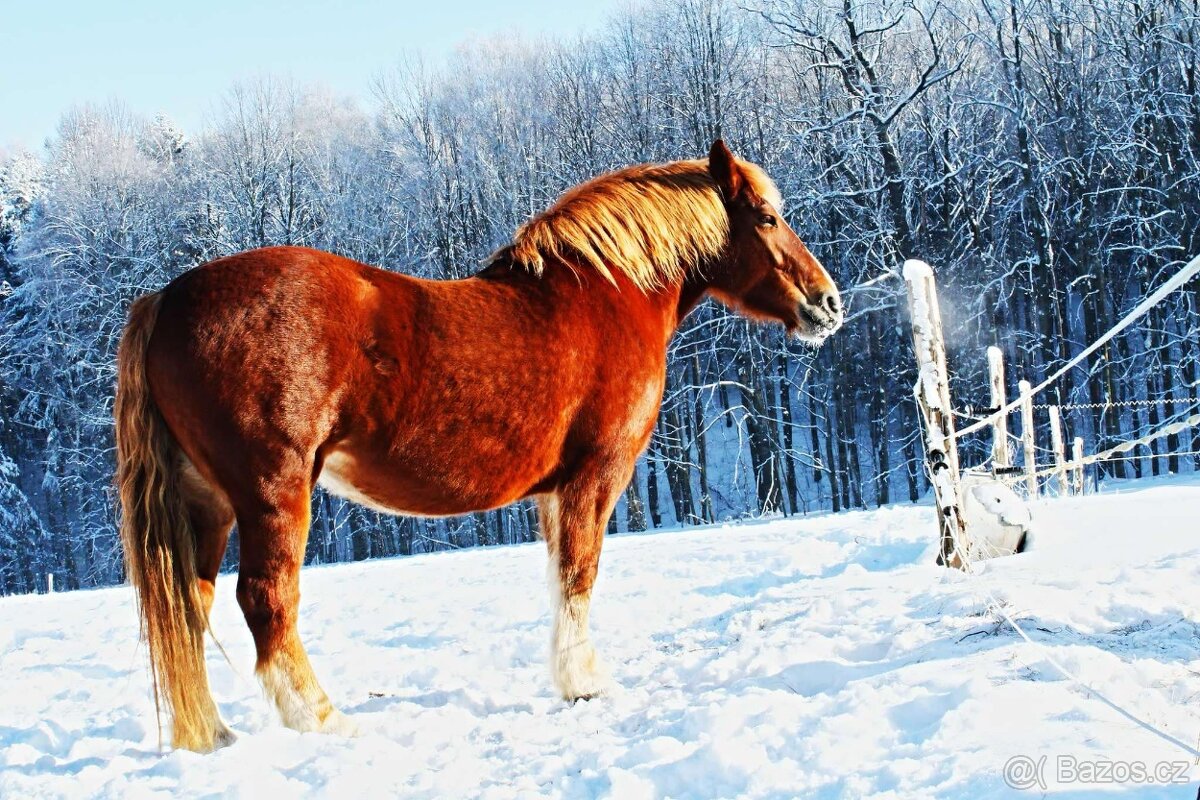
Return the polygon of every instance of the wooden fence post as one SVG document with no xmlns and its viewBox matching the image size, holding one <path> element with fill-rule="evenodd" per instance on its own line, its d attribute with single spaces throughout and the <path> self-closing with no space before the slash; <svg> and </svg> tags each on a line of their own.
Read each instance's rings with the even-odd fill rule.
<svg viewBox="0 0 1200 800">
<path fill-rule="evenodd" d="M 1000 409 L 1006 405 L 1006 393 L 1004 376 L 1003 353 L 998 347 L 990 346 L 987 351 L 990 379 L 990 401 L 992 409 Z M 1008 438 L 1007 413 L 996 416 L 992 423 L 993 434 L 992 453 L 993 473 L 1011 467 L 1011 459 Z"/>
<path fill-rule="evenodd" d="M 1051 405 L 1049 409 L 1054 464 L 1059 496 L 1066 496 L 1070 494 L 1070 489 L 1068 484 L 1062 433 L 1060 410 L 1057 405 Z"/>
<path fill-rule="evenodd" d="M 1035 432 L 1034 434 L 1031 385 L 1027 380 L 1021 380 L 1018 385 L 1021 399 L 1022 438 L 1024 453 L 1024 465 L 1026 485 L 1030 499 L 1036 499 L 1038 495 L 1038 486 L 1036 471 Z"/>
<path fill-rule="evenodd" d="M 1085 494 L 1083 454 L 1083 441 L 1082 437 L 1075 437 L 1073 442 L 1072 455 L 1075 493 L 1079 495 Z"/>
<path fill-rule="evenodd" d="M 924 419 L 927 466 L 934 492 L 941 542 L 940 564 L 963 569 L 966 565 L 966 552 L 969 547 L 965 522 L 961 513 L 958 454 L 955 439 L 955 426 L 950 398 L 940 312 L 932 269 L 920 260 L 906 260 L 903 270 L 910 306 L 914 349 L 918 366 L 918 375 L 914 393 L 918 407 Z"/>
<path fill-rule="evenodd" d="M 54 592 L 54 578 L 53 573 L 47 573 L 47 593 L 49 594 Z"/>
</svg>

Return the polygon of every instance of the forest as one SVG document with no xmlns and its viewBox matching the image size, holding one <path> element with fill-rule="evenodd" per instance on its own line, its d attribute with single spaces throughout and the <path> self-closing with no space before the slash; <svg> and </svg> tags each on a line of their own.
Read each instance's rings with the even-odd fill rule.
<svg viewBox="0 0 1200 800">
<path fill-rule="evenodd" d="M 0 154 L 0 593 L 44 591 L 51 572 L 57 589 L 108 585 L 123 579 L 115 522 L 112 410 L 115 348 L 130 300 L 215 257 L 272 244 L 308 245 L 409 274 L 433 278 L 466 277 L 527 218 L 574 184 L 624 164 L 702 157 L 717 136 L 766 169 L 783 191 L 786 218 L 843 289 L 848 324 L 819 350 L 786 338 L 780 328 L 746 322 L 710 300 L 689 316 L 670 346 L 667 386 L 656 431 L 610 524 L 610 533 L 917 501 L 928 491 L 912 389 L 915 376 L 900 265 L 909 256 L 927 260 L 937 272 L 956 400 L 967 415 L 987 405 L 986 346 L 1004 350 L 1011 398 L 1020 377 L 1037 382 L 1086 346 L 1200 250 L 1200 0 L 656 0 L 612 17 L 602 29 L 565 41 L 500 38 L 463 43 L 445 63 L 426 64 L 400 54 L 380 67 L 369 93 L 356 99 L 269 75 L 228 88 L 201 130 L 180 130 L 166 114 L 143 119 L 115 101 L 67 109 L 41 151 Z M 1056 384 L 1048 401 L 1067 404 L 1063 423 L 1091 452 L 1194 411 L 1200 391 L 1200 298 L 1193 282 Z M 534 540 L 538 535 L 531 503 L 448 520 L 388 517 L 316 491 L 306 559 L 311 564 Z M 1138 458 L 1099 464 L 1102 476 L 1131 477 L 1197 469 L 1200 433 L 1164 437 Z M 965 442 L 963 464 L 984 462 L 991 440 L 984 434 Z M 236 535 L 226 561 L 237 563 Z"/>
</svg>

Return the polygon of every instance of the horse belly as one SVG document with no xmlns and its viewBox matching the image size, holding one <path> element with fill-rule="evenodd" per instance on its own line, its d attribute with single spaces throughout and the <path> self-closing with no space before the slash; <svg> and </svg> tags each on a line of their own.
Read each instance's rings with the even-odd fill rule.
<svg viewBox="0 0 1200 800">
<path fill-rule="evenodd" d="M 507 505 L 528 495 L 534 482 L 523 471 L 480 469 L 480 463 L 458 465 L 457 469 L 443 470 L 405 464 L 403 459 L 396 459 L 385 465 L 344 450 L 334 450 L 326 458 L 317 482 L 330 493 L 384 513 L 417 516 L 451 516 L 486 510 Z"/>
<path fill-rule="evenodd" d="M 405 509 L 389 506 L 383 498 L 371 496 L 357 486 L 354 477 L 354 460 L 344 453 L 334 452 L 327 457 L 317 481 L 324 489 L 337 496 L 384 513 L 397 514 L 405 513 Z"/>
</svg>

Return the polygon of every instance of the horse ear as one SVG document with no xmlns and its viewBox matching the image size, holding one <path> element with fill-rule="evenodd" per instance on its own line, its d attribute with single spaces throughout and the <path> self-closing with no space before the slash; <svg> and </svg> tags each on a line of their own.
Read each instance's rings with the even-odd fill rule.
<svg viewBox="0 0 1200 800">
<path fill-rule="evenodd" d="M 722 139 L 716 139 L 710 147 L 708 169 L 726 202 L 732 201 L 741 192 L 744 180 L 740 169 L 732 153 Z"/>
</svg>

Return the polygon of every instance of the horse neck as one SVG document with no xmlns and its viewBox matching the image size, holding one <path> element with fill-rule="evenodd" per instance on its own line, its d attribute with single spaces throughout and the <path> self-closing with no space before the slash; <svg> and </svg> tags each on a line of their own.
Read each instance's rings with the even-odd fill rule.
<svg viewBox="0 0 1200 800">
<path fill-rule="evenodd" d="M 618 283 L 613 289 L 620 301 L 635 306 L 649 306 L 663 319 L 665 340 L 669 341 L 689 313 L 700 303 L 712 285 L 706 274 L 707 270 L 690 268 L 683 271 L 684 277 L 681 281 L 673 282 L 647 293 L 631 285 L 625 286 L 625 279 L 618 277 Z"/>
<path fill-rule="evenodd" d="M 719 269 L 725 269 L 724 264 L 708 264 L 702 268 L 690 267 L 682 271 L 685 276 L 681 282 L 671 283 L 649 294 L 650 301 L 657 306 L 663 315 L 667 325 L 666 334 L 668 341 L 688 315 L 701 302 L 712 286 L 711 276 Z M 622 286 L 621 293 L 625 291 Z"/>
<path fill-rule="evenodd" d="M 664 343 L 668 342 L 684 319 L 701 301 L 711 284 L 703 269 L 688 269 L 683 272 L 684 278 L 649 291 L 639 288 L 618 271 L 614 270 L 612 283 L 598 277 L 581 282 L 579 273 L 571 265 L 563 264 L 564 269 L 547 269 L 539 280 L 558 298 L 549 301 L 558 307 L 564 298 L 575 298 L 594 313 L 606 318 L 609 314 L 635 315 L 647 321 L 653 320 L 654 327 L 661 326 Z"/>
<path fill-rule="evenodd" d="M 682 321 L 701 301 L 709 289 L 711 284 L 709 280 L 702 275 L 701 271 L 695 270 L 689 270 L 682 284 L 675 289 L 676 297 L 676 329 Z"/>
<path fill-rule="evenodd" d="M 664 346 L 669 342 L 685 316 L 699 301 L 703 292 L 692 287 L 689 281 L 675 282 L 650 290 L 639 288 L 622 275 L 614 273 L 615 285 L 606 281 L 600 281 L 592 284 L 589 289 L 591 294 L 600 293 L 606 298 L 594 306 L 602 314 L 615 314 L 627 320 L 635 318 L 652 327 L 643 329 L 645 335 L 650 335 L 650 329 L 660 332 Z"/>
</svg>

